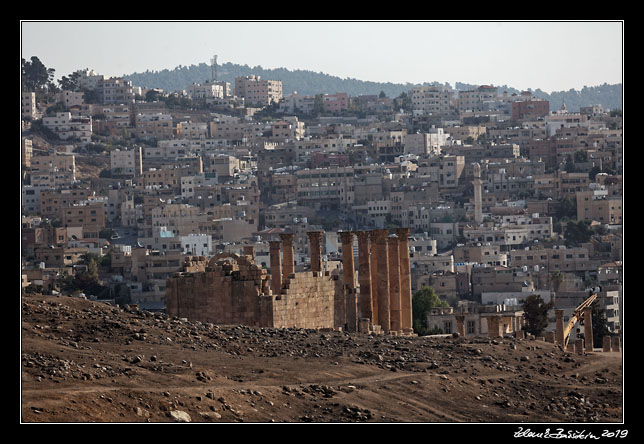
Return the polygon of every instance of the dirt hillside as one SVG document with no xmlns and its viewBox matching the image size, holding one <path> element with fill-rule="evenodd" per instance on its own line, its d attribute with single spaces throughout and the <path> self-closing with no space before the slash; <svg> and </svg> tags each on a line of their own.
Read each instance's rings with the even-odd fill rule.
<svg viewBox="0 0 644 444">
<path fill-rule="evenodd" d="M 622 421 L 622 362 L 620 353 L 571 354 L 547 342 L 510 338 L 402 337 L 293 329 L 272 329 L 238 326 L 218 326 L 173 318 L 128 307 L 122 308 L 79 298 L 27 295 L 22 297 L 21 372 L 21 422 L 33 422 L 308 422 L 537 423 L 617 423 Z"/>
</svg>

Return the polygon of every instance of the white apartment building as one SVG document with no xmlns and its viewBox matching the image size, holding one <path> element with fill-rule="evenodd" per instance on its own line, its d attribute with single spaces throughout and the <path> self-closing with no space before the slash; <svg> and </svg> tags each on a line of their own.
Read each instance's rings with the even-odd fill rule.
<svg viewBox="0 0 644 444">
<path fill-rule="evenodd" d="M 52 117 L 43 117 L 42 119 L 43 125 L 53 131 L 60 139 L 65 140 L 76 138 L 80 140 L 80 142 L 87 143 L 91 142 L 92 128 L 92 121 L 91 117 L 72 117 L 71 112 L 60 112 Z"/>
<path fill-rule="evenodd" d="M 63 103 L 65 107 L 69 108 L 73 106 L 82 106 L 84 103 L 84 93 L 80 92 L 70 91 L 64 90 L 57 94 L 57 98 L 58 102 Z"/>
<path fill-rule="evenodd" d="M 440 155 L 442 146 L 447 145 L 449 136 L 449 134 L 445 133 L 443 128 L 431 128 L 427 133 L 407 134 L 404 139 L 404 154 L 414 154 L 418 155 L 423 154 Z"/>
<path fill-rule="evenodd" d="M 193 99 L 202 99 L 215 98 L 222 99 L 226 97 L 224 88 L 219 82 L 213 83 L 207 81 L 203 84 L 194 83 L 187 87 L 186 91 L 189 97 Z"/>
<path fill-rule="evenodd" d="M 200 256 L 211 256 L 213 252 L 212 245 L 212 238 L 210 235 L 202 234 L 190 234 L 186 236 L 180 236 L 181 248 L 185 255 Z"/>
<path fill-rule="evenodd" d="M 452 91 L 440 86 L 420 86 L 411 89 L 412 108 L 414 115 L 432 115 L 436 114 L 441 115 L 446 115 L 450 113 L 451 109 L 452 95 L 453 95 Z"/>
<path fill-rule="evenodd" d="M 209 136 L 209 130 L 208 123 L 204 122 L 195 122 L 189 121 L 187 122 L 180 122 L 177 126 L 177 130 L 178 136 L 184 139 L 192 140 L 206 138 Z"/>
<path fill-rule="evenodd" d="M 314 108 L 315 102 L 315 96 L 306 96 L 298 95 L 296 91 L 295 93 L 286 96 L 280 101 L 280 105 L 279 107 L 280 111 L 290 113 L 299 113 L 308 114 L 312 112 Z"/>
</svg>

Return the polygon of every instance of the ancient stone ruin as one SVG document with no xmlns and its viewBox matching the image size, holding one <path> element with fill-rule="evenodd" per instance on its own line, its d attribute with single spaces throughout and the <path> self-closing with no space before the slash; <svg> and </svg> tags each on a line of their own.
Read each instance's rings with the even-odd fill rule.
<svg viewBox="0 0 644 444">
<path fill-rule="evenodd" d="M 324 232 L 314 231 L 308 233 L 311 254 L 309 271 L 295 272 L 294 261 L 293 234 L 280 234 L 280 241 L 270 241 L 270 273 L 255 262 L 252 248 L 245 249 L 243 255 L 224 253 L 215 256 L 207 261 L 205 257 L 186 257 L 181 271 L 168 279 L 166 287 L 166 310 L 168 315 L 217 324 L 239 324 L 262 327 L 281 328 L 341 329 L 346 331 L 379 332 L 397 335 L 413 335 L 409 246 L 409 229 L 398 229 L 394 235 L 383 229 L 367 231 L 341 232 L 342 248 L 342 267 L 339 273 L 322 270 L 321 244 Z M 354 235 L 358 241 L 358 276 L 356 280 L 353 247 Z"/>
</svg>

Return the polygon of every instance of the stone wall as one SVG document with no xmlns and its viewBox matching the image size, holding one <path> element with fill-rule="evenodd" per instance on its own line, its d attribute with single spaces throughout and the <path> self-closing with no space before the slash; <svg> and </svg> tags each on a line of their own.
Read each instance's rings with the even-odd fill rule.
<svg viewBox="0 0 644 444">
<path fill-rule="evenodd" d="M 286 328 L 291 327 L 317 329 L 322 328 L 332 328 L 336 327 L 335 315 L 336 311 L 336 279 L 318 272 L 300 272 L 289 275 L 292 277 L 287 281 L 282 289 L 281 294 L 272 296 L 272 326 L 276 328 Z M 338 293 L 338 301 L 342 299 L 342 295 Z M 264 303 L 269 302 L 264 299 Z"/>
<path fill-rule="evenodd" d="M 269 280 L 265 270 L 260 268 L 247 256 L 240 256 L 232 254 L 217 255 L 205 265 L 202 261 L 190 259 L 185 262 L 182 271 L 167 279 L 166 284 L 166 311 L 168 315 L 218 324 L 239 324 L 255 326 L 262 326 L 260 302 L 260 295 L 268 293 Z"/>
</svg>

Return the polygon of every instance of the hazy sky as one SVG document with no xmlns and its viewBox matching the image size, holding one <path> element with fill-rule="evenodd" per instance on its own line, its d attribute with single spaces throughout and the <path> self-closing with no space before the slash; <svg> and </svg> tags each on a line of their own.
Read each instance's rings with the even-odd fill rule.
<svg viewBox="0 0 644 444">
<path fill-rule="evenodd" d="M 116 76 L 149 70 L 160 70 L 206 63 L 216 54 L 219 64 L 230 63 L 268 68 L 304 69 L 336 76 L 376 82 L 409 83 L 438 82 L 503 85 L 520 89 L 541 89 L 548 92 L 623 82 L 623 23 L 619 21 L 567 22 L 292 22 L 166 22 L 115 21 L 107 22 L 61 21 L 25 21 L 21 21 L 21 53 L 26 60 L 35 55 L 49 68 L 54 68 L 57 79 L 78 69 L 89 68 L 107 76 Z"/>
</svg>

